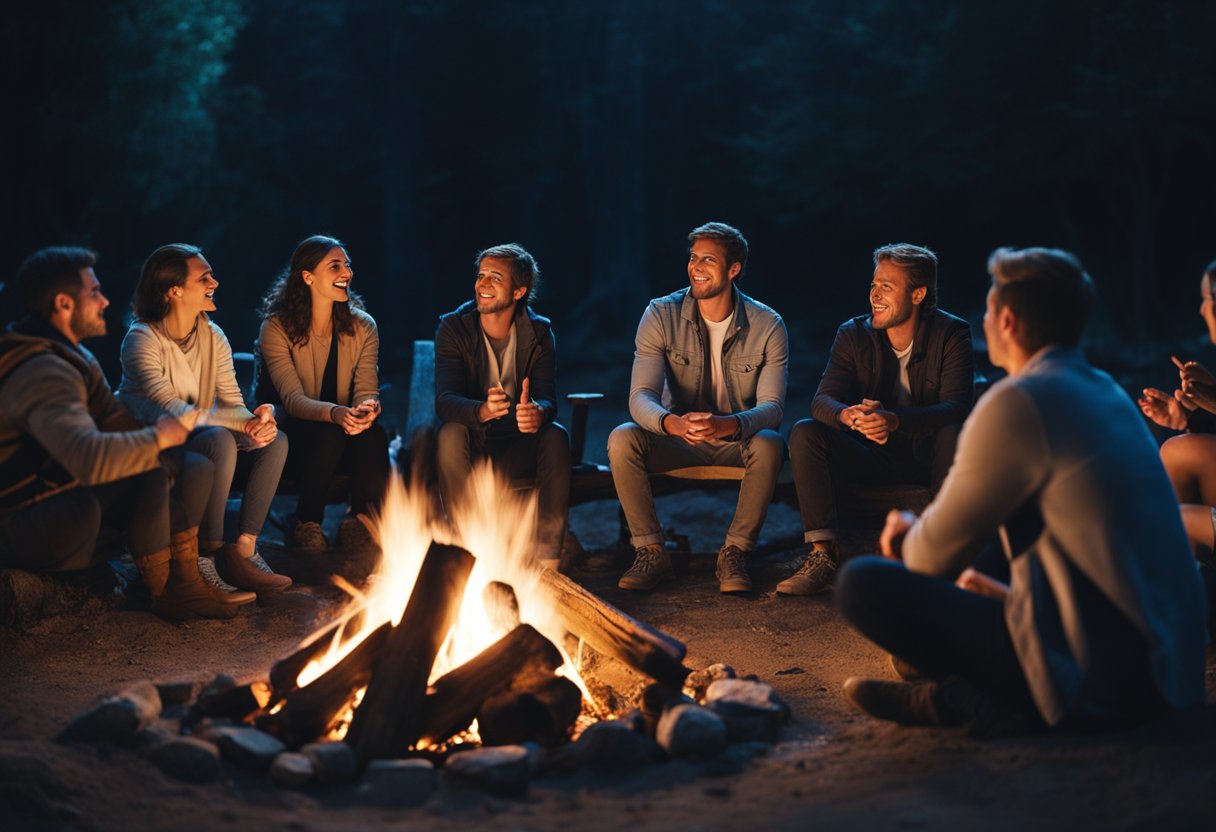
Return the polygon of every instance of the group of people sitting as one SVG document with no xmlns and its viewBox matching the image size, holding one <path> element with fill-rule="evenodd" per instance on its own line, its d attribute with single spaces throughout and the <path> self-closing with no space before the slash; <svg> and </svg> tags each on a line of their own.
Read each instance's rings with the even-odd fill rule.
<svg viewBox="0 0 1216 832">
<path fill-rule="evenodd" d="M 1010 374 L 976 402 L 970 325 L 938 308 L 937 256 L 925 247 L 895 243 L 875 250 L 868 311 L 840 326 L 808 417 L 789 433 L 789 456 L 804 529 L 804 558 L 775 591 L 800 597 L 835 587 L 837 604 L 855 628 L 887 650 L 904 681 L 849 679 L 845 695 L 873 715 L 909 723 L 951 724 L 1003 709 L 1048 723 L 1102 724 L 1201 701 L 1204 692 L 1205 602 L 1195 555 L 1211 557 L 1216 513 L 1177 500 L 1216 504 L 1216 482 L 1206 470 L 1216 444 L 1194 433 L 1169 441 L 1161 453 L 1135 405 L 1107 375 L 1089 366 L 1078 347 L 1092 305 L 1093 283 L 1074 256 L 1055 249 L 1000 249 L 992 255 L 984 332 L 991 361 Z M 198 248 L 167 245 L 148 258 L 137 291 L 117 398 L 80 340 L 105 333 L 104 306 L 90 251 L 45 249 L 23 263 L 17 283 L 30 314 L 0 340 L 0 558 L 9 565 L 64 569 L 86 565 L 101 522 L 123 524 L 158 613 L 229 616 L 238 604 L 287 585 L 257 554 L 257 537 L 284 469 L 299 483 L 300 499 L 292 542 L 306 552 L 328 548 L 320 523 L 328 482 L 342 464 L 352 471 L 351 507 L 341 532 L 344 550 L 375 548 L 366 522 L 391 476 L 378 398 L 376 325 L 350 290 L 351 264 L 339 241 L 316 236 L 302 242 L 264 303 L 257 406 L 248 410 L 236 383 L 229 344 L 210 318 L 217 282 Z M 649 591 L 674 576 L 649 476 L 694 465 L 742 468 L 738 501 L 715 566 L 721 591 L 744 594 L 754 586 L 747 567 L 787 454 L 781 433 L 790 347 L 781 315 L 738 289 L 749 259 L 747 240 L 730 225 L 711 221 L 688 234 L 687 286 L 649 303 L 638 326 L 627 422 L 611 432 L 606 450 L 635 552 L 620 588 Z M 553 324 L 532 309 L 541 271 L 527 250 L 510 243 L 478 253 L 472 300 L 440 318 L 435 343 L 438 483 L 449 518 L 475 462 L 488 458 L 505 476 L 534 479 L 538 505 L 537 550 L 541 562 L 558 563 L 565 538 L 571 474 L 569 437 L 558 422 Z M 921 516 L 893 510 L 881 535 L 882 556 L 842 560 L 837 540 L 836 485 L 845 481 L 927 484 L 937 496 Z M 1146 391 L 1139 407 L 1157 423 L 1182 431 L 1216 405 L 1216 379 L 1199 365 L 1181 362 L 1178 392 Z M 238 535 L 223 541 L 223 510 L 236 468 L 248 469 Z M 1205 316 L 1216 335 L 1210 275 L 1205 278 Z"/>
</svg>

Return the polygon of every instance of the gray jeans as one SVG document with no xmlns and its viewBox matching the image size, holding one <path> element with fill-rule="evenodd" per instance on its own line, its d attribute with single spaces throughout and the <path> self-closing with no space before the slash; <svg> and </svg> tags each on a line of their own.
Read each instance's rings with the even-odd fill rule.
<svg viewBox="0 0 1216 832">
<path fill-rule="evenodd" d="M 771 430 L 761 430 L 747 440 L 735 442 L 689 444 L 680 438 L 650 432 L 631 422 L 615 428 L 608 439 L 608 454 L 615 488 L 630 529 L 632 545 L 636 548 L 662 542 L 664 535 L 656 512 L 648 475 L 685 467 L 706 466 L 742 466 L 744 470 L 735 514 L 725 538 L 725 545 L 733 545 L 744 551 L 752 550 L 758 538 L 783 463 L 784 447 L 780 434 Z"/>
<path fill-rule="evenodd" d="M 238 450 L 234 434 L 226 428 L 209 427 L 192 432 L 185 447 L 189 450 L 207 457 L 213 462 L 215 471 L 209 498 L 200 526 L 200 538 L 209 541 L 223 541 L 224 515 L 238 460 Z M 239 520 L 239 533 L 259 536 L 277 489 L 288 451 L 288 440 L 285 433 L 279 432 L 274 441 L 265 447 L 244 452 L 251 456 L 251 463 L 242 498 Z"/>
</svg>

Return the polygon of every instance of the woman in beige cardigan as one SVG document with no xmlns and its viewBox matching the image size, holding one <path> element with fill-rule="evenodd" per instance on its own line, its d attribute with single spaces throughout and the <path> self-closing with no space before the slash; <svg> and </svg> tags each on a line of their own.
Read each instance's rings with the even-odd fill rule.
<svg viewBox="0 0 1216 832">
<path fill-rule="evenodd" d="M 287 460 L 287 474 L 298 483 L 300 494 L 293 537 L 298 550 L 316 554 L 329 549 L 321 525 L 328 486 L 340 469 L 351 473 L 350 512 L 339 528 L 339 539 L 344 552 L 353 557 L 369 561 L 376 553 L 369 516 L 381 502 L 390 473 L 386 432 L 376 421 L 381 412 L 378 378 L 378 335 L 375 321 L 365 312 L 361 298 L 350 290 L 353 273 L 344 244 L 331 237 L 313 235 L 296 247 L 287 270 L 279 277 L 265 298 L 259 344 L 261 363 L 257 399 L 279 405 L 287 415 L 281 422 L 294 447 Z"/>
<path fill-rule="evenodd" d="M 266 594 L 289 588 L 291 579 L 274 573 L 258 553 L 256 544 L 280 478 L 287 451 L 287 438 L 278 434 L 271 407 L 251 411 L 246 406 L 235 376 L 231 348 L 225 334 L 207 315 L 215 310 L 214 293 L 219 284 L 201 250 L 194 246 L 173 243 L 157 249 L 144 263 L 133 301 L 133 322 L 124 338 L 121 353 L 123 375 L 117 396 L 141 420 L 152 425 L 163 413 L 176 416 L 198 409 L 207 425 L 193 431 L 185 447 L 210 458 L 216 467 L 212 490 L 200 527 L 200 550 L 215 553 L 215 563 L 205 557 L 199 561 L 203 576 L 233 597 L 254 598 L 250 593 L 232 593 L 233 588 L 218 580 L 215 567 L 226 580 L 243 589 Z M 240 451 L 249 453 L 250 469 L 242 500 L 237 538 L 225 545 L 223 537 L 225 510 Z"/>
</svg>

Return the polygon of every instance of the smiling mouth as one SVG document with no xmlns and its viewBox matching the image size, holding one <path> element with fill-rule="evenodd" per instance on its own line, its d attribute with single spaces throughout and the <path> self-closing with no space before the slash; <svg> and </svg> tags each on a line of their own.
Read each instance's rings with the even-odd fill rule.
<svg viewBox="0 0 1216 832">
<path fill-rule="evenodd" d="M 486 293 L 479 293 L 476 295 L 480 298 L 489 299 L 494 299 L 494 295 Z"/>
<path fill-rule="evenodd" d="M 886 311 L 888 308 L 887 306 L 877 305 L 872 304 L 872 308 L 873 312 L 877 313 Z"/>
<path fill-rule="evenodd" d="M 349 281 L 341 281 L 333 283 L 334 287 L 342 290 L 346 290 L 349 285 Z"/>
<path fill-rule="evenodd" d="M 205 293 L 205 297 L 210 300 L 212 300 L 214 296 L 214 292 L 213 291 L 211 292 Z"/>
</svg>

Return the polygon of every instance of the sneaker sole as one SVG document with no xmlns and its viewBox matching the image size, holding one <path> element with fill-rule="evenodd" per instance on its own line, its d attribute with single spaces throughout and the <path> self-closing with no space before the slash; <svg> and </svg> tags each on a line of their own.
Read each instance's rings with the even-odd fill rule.
<svg viewBox="0 0 1216 832">
<path fill-rule="evenodd" d="M 720 584 L 720 592 L 724 594 L 735 594 L 752 592 L 753 586 L 751 582 L 744 583 L 742 582 L 725 582 Z"/>
<path fill-rule="evenodd" d="M 627 582 L 622 579 L 617 585 L 619 589 L 630 591 L 647 591 L 652 590 L 664 583 L 674 580 L 675 576 L 673 575 L 666 575 L 651 583 L 637 584 L 631 582 Z"/>
</svg>

